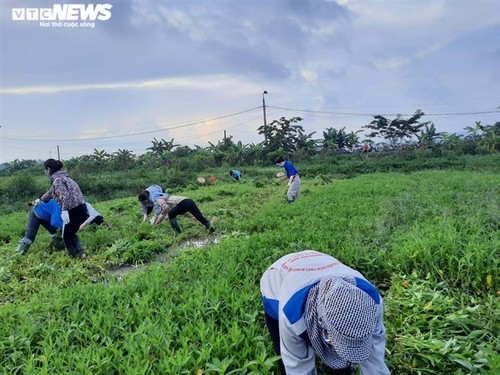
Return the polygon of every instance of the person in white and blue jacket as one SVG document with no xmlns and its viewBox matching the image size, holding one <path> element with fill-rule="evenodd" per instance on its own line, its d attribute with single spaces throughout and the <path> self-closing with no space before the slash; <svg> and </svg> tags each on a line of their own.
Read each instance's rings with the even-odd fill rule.
<svg viewBox="0 0 500 375">
<path fill-rule="evenodd" d="M 385 343 L 385 328 L 383 322 L 383 304 L 381 296 L 375 287 L 367 281 L 361 273 L 343 264 L 332 256 L 313 250 L 307 250 L 283 256 L 269 267 L 262 276 L 260 286 L 266 321 L 276 353 L 282 357 L 279 363 L 281 373 L 289 375 L 317 375 L 315 356 L 317 355 L 326 366 L 334 370 L 334 374 L 352 374 L 353 365 L 358 365 L 363 375 L 386 375 L 390 373 L 384 361 Z"/>
</svg>

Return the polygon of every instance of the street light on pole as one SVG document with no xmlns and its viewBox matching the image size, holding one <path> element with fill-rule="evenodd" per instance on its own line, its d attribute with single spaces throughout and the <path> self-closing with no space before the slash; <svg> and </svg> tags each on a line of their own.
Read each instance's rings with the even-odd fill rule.
<svg viewBox="0 0 500 375">
<path fill-rule="evenodd" d="M 262 97 L 263 109 L 264 126 L 267 126 L 266 117 L 266 107 L 264 95 L 269 93 L 267 91 L 263 91 Z"/>
</svg>

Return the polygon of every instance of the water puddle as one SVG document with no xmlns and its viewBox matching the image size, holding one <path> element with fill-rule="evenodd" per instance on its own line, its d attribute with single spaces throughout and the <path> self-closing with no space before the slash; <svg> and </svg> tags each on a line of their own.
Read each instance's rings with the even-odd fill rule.
<svg viewBox="0 0 500 375">
<path fill-rule="evenodd" d="M 170 248 L 167 252 L 156 254 L 152 261 L 134 265 L 124 265 L 120 267 L 108 270 L 109 273 L 120 279 L 130 273 L 146 268 L 155 263 L 166 263 L 180 254 L 187 249 L 195 249 L 204 248 L 210 245 L 219 243 L 223 236 L 222 234 L 217 236 L 201 239 L 194 239 L 188 240 L 175 247 Z"/>
</svg>

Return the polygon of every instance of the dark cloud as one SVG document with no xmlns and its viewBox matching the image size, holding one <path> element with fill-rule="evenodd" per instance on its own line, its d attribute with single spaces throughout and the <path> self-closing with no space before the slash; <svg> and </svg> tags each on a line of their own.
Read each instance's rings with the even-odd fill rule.
<svg viewBox="0 0 500 375">
<path fill-rule="evenodd" d="M 307 58 L 306 51 L 312 42 L 310 32 L 325 22 L 333 22 L 347 13 L 334 2 L 302 1 L 269 2 L 259 1 L 234 1 L 213 3 L 185 1 L 129 1 L 107 0 L 113 5 L 111 21 L 96 23 L 95 29 L 42 29 L 34 24 L 7 22 L 3 34 L 4 70 L 10 73 L 4 81 L 4 86 L 19 85 L 66 84 L 125 81 L 190 74 L 230 73 L 240 71 L 244 74 L 282 78 L 288 74 L 287 59 L 302 60 Z M 43 1 L 48 6 L 51 2 Z"/>
</svg>

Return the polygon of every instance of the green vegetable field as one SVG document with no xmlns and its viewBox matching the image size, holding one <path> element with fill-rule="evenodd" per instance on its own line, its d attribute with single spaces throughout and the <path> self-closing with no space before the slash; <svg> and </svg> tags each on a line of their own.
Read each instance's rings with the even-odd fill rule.
<svg viewBox="0 0 500 375">
<path fill-rule="evenodd" d="M 0 374 L 277 374 L 275 354 L 265 325 L 259 290 L 260 276 L 273 261 L 287 253 L 311 248 L 328 253 L 361 272 L 379 288 L 384 299 L 387 336 L 386 361 L 393 374 L 500 374 L 499 340 L 500 178 L 498 171 L 427 170 L 408 173 L 369 173 L 346 179 L 310 173 L 302 178 L 302 197 L 293 204 L 286 204 L 286 181 L 275 178 L 276 168 L 269 168 L 258 173 L 245 173 L 242 182 L 233 183 L 223 170 L 216 183 L 172 191 L 194 199 L 204 215 L 214 220 L 217 231 L 211 235 L 187 214 L 178 218 L 183 233 L 176 237 L 167 221 L 157 227 L 143 222 L 136 196 L 91 203 L 103 214 L 111 228 L 89 226 L 79 235 L 90 259 L 73 261 L 63 252 L 49 253 L 49 234 L 41 228 L 34 244 L 26 256 L 12 256 L 25 228 L 27 209 L 2 215 L 0 221 Z M 116 272 L 119 267 L 126 265 L 149 265 L 124 273 Z M 204 246 L 191 246 L 198 239 Z"/>
</svg>

